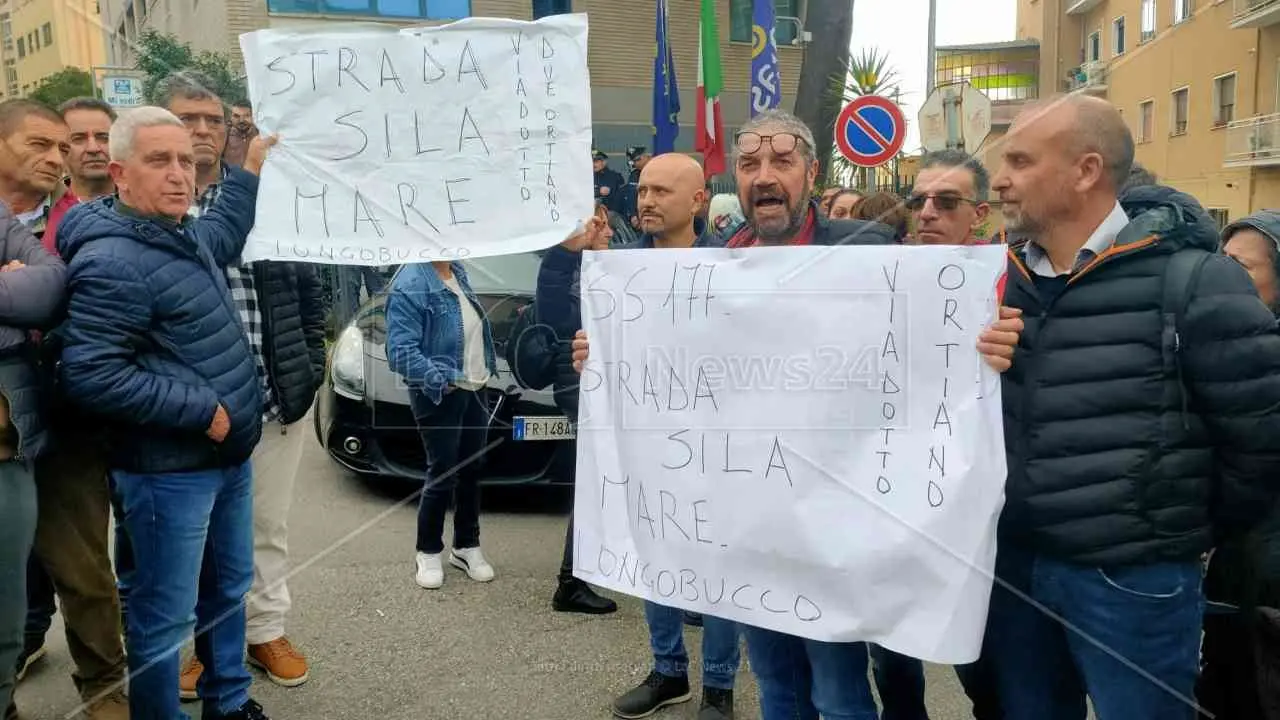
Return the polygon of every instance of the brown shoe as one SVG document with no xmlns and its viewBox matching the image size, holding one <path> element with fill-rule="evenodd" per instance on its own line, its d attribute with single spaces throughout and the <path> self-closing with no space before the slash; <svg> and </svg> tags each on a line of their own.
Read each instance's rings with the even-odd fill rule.
<svg viewBox="0 0 1280 720">
<path fill-rule="evenodd" d="M 181 669 L 179 681 L 179 698 L 183 701 L 193 701 L 198 700 L 197 685 L 204 669 L 202 664 L 194 654 L 187 661 Z"/>
<path fill-rule="evenodd" d="M 117 690 L 90 705 L 85 713 L 88 720 L 129 720 L 129 702 L 122 691 Z"/>
<path fill-rule="evenodd" d="M 267 643 L 248 646 L 248 659 L 249 663 L 263 670 L 272 682 L 285 687 L 296 687 L 309 680 L 308 667 L 305 657 L 295 649 L 285 636 Z"/>
</svg>

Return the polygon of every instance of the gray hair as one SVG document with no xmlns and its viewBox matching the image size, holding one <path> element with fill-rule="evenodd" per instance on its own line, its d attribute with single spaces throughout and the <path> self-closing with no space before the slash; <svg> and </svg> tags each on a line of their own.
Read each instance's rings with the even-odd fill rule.
<svg viewBox="0 0 1280 720">
<path fill-rule="evenodd" d="M 801 139 L 802 143 L 800 150 L 806 164 L 816 159 L 816 146 L 813 134 L 809 127 L 797 117 L 791 113 L 780 109 L 771 109 L 762 112 L 750 119 L 739 128 L 737 133 L 750 132 L 758 132 L 765 128 L 776 128 L 782 132 L 792 133 Z M 733 155 L 735 162 L 740 154 L 735 141 Z"/>
<path fill-rule="evenodd" d="M 982 163 L 975 157 L 961 150 L 955 149 L 946 149 L 926 153 L 920 163 L 920 170 L 935 168 L 952 169 L 961 168 L 971 173 L 976 194 L 978 200 L 983 201 L 987 200 L 990 187 L 990 177 Z"/>
<path fill-rule="evenodd" d="M 199 71 L 193 70 L 181 70 L 168 75 L 159 82 L 155 89 L 155 97 L 151 98 L 154 105 L 161 107 L 168 108 L 175 98 L 198 100 L 212 99 L 226 106 L 218 92 L 216 83 L 207 75 Z"/>
<path fill-rule="evenodd" d="M 142 106 L 124 112 L 112 126 L 109 135 L 109 153 L 112 160 L 120 162 L 132 157 L 134 143 L 138 130 L 150 127 L 173 126 L 185 130 L 185 126 L 179 118 L 165 108 L 153 106 Z"/>
</svg>

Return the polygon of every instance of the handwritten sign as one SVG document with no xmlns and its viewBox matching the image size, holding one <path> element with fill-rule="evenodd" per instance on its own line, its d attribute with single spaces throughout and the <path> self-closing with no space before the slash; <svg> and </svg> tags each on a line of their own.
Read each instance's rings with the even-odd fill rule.
<svg viewBox="0 0 1280 720">
<path fill-rule="evenodd" d="M 979 656 L 994 568 L 996 523 L 1003 501 L 1005 469 L 999 380 L 975 351 L 976 336 L 995 316 L 995 284 L 1005 264 L 1003 247 L 776 248 L 612 251 L 586 254 L 582 274 L 583 318 L 592 349 L 582 375 L 575 511 L 575 575 L 589 582 L 654 601 L 823 641 L 871 641 L 916 658 L 943 663 L 971 662 Z"/>
<path fill-rule="evenodd" d="M 270 259 L 358 265 L 382 265 L 496 255 L 540 249 L 562 241 L 592 209 L 591 124 L 586 15 L 556 15 L 534 23 L 477 17 L 434 28 L 398 29 L 356 24 L 353 29 L 304 31 L 264 30 L 240 36 L 256 122 L 264 134 L 279 134 L 280 142 L 268 156 L 259 191 L 256 224 L 245 248 L 245 260 Z"/>
</svg>

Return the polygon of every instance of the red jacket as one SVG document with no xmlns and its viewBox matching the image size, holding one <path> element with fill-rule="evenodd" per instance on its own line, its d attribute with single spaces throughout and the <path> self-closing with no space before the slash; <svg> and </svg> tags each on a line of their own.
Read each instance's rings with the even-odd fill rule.
<svg viewBox="0 0 1280 720">
<path fill-rule="evenodd" d="M 61 196 L 57 197 L 49 212 L 48 218 L 41 239 L 42 243 L 47 250 L 55 256 L 59 255 L 56 244 L 56 230 L 63 217 L 71 208 L 80 202 L 73 192 L 68 188 Z"/>
</svg>

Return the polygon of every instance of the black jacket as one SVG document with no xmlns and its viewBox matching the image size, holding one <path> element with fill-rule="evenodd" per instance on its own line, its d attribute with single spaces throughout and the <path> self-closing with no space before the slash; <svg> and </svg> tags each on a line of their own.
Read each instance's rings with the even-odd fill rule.
<svg viewBox="0 0 1280 720">
<path fill-rule="evenodd" d="M 260 262 L 254 264 L 254 281 L 263 321 L 263 354 L 274 396 L 281 409 L 280 423 L 288 425 L 300 419 L 307 413 L 324 378 L 325 356 L 324 336 L 325 320 L 322 286 L 314 266 L 309 264 L 282 262 Z"/>
<path fill-rule="evenodd" d="M 0 442 L 15 450 L 20 458 L 34 459 L 44 452 L 48 444 L 44 414 L 45 388 L 31 331 L 48 329 L 55 323 L 63 307 L 67 270 L 61 259 L 48 253 L 34 235 L 0 202 L 0 266 L 15 260 L 22 262 L 25 267 L 0 273 L 0 393 L 7 404 L 7 419 L 11 429 L 0 430 Z"/>
<path fill-rule="evenodd" d="M 1194 560 L 1224 535 L 1241 532 L 1257 521 L 1275 496 L 1280 462 L 1280 343 L 1274 316 L 1261 303 L 1245 272 L 1231 259 L 1215 254 L 1203 264 L 1180 324 L 1163 312 L 1163 274 L 1174 252 L 1217 249 L 1216 227 L 1194 198 L 1154 185 L 1126 195 L 1123 205 L 1132 220 L 1111 248 L 1073 276 L 1056 300 L 1044 302 L 1025 263 L 1026 243 L 1011 246 L 1005 304 L 1022 309 L 1026 323 L 1011 368 L 1002 378 L 1008 472 L 1001 539 L 1060 560 L 1100 566 Z"/>
</svg>

